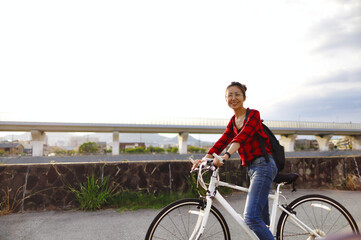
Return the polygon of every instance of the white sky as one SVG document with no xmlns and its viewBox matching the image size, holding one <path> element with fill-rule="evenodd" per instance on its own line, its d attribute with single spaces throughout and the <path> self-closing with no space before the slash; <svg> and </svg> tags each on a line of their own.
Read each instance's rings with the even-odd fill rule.
<svg viewBox="0 0 361 240">
<path fill-rule="evenodd" d="M 178 117 L 201 118 L 230 118 L 233 114 L 224 101 L 225 88 L 232 81 L 240 81 L 248 86 L 246 106 L 260 110 L 262 117 L 266 120 L 288 120 L 342 122 L 361 122 L 361 2 L 357 0 L 308 0 L 196 1 L 151 0 L 123 1 L 0 1 L 0 73 L 1 91 L 0 120 L 78 122 L 114 122 L 127 118 L 147 118 Z"/>
</svg>

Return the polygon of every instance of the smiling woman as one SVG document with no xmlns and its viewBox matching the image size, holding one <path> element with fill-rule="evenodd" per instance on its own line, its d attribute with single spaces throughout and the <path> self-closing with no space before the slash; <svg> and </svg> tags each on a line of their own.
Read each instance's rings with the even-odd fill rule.
<svg viewBox="0 0 361 240">
<path fill-rule="evenodd" d="M 270 225 L 268 199 L 268 195 L 274 179 L 277 173 L 277 167 L 272 156 L 272 150 L 269 139 L 262 126 L 259 111 L 252 109 L 246 108 L 242 105 L 246 99 L 246 86 L 238 82 L 232 82 L 226 89 L 226 99 L 228 106 L 233 110 L 234 115 L 230 120 L 223 134 L 208 152 L 202 160 L 196 160 L 192 168 L 195 169 L 199 163 L 207 161 L 213 161 L 213 165 L 219 167 L 223 166 L 224 161 L 228 160 L 234 152 L 238 152 L 243 166 L 247 167 L 248 174 L 250 178 L 250 187 L 248 192 L 246 205 L 244 215 L 246 224 L 255 232 L 259 239 L 274 239 L 273 235 L 266 225 Z M 215 152 L 218 155 L 222 153 L 229 145 L 229 147 L 222 157 L 223 163 L 216 158 L 212 159 Z M 263 138 L 263 146 L 261 147 L 259 138 Z"/>
</svg>

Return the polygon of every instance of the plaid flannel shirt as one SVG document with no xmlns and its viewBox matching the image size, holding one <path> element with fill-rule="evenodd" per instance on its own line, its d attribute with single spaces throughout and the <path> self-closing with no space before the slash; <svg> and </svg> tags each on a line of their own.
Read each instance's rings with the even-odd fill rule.
<svg viewBox="0 0 361 240">
<path fill-rule="evenodd" d="M 266 144 L 265 149 L 268 154 L 272 154 L 272 149 L 270 144 L 269 139 L 263 129 L 259 111 L 255 110 L 251 110 L 247 109 L 249 111 L 249 115 L 247 121 L 245 121 L 242 127 L 238 130 L 235 124 L 235 114 L 230 120 L 224 133 L 208 152 L 210 154 L 214 153 L 219 154 L 231 143 L 236 142 L 240 143 L 240 148 L 238 149 L 238 153 L 242 161 L 242 165 L 246 166 L 253 160 L 258 157 L 263 156 L 261 147 L 259 142 L 255 133 L 258 133 L 261 137 L 265 139 Z"/>
</svg>

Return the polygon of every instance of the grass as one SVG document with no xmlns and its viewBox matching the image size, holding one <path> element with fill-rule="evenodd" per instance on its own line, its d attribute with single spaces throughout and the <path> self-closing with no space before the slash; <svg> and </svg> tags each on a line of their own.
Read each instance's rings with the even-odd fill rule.
<svg viewBox="0 0 361 240">
<path fill-rule="evenodd" d="M 68 185 L 68 189 L 74 194 L 76 199 L 80 203 L 79 210 L 88 210 L 93 211 L 109 207 L 116 208 L 120 211 L 129 210 L 134 210 L 147 208 L 150 209 L 159 209 L 178 199 L 189 197 L 199 197 L 199 194 L 196 188 L 196 184 L 194 182 L 195 178 L 187 178 L 190 187 L 187 193 L 173 192 L 164 192 L 152 193 L 142 190 L 133 191 L 123 190 L 119 190 L 118 185 L 109 182 L 109 177 L 105 177 L 102 179 L 98 179 L 93 175 L 87 178 L 87 182 L 83 184 L 80 183 L 77 187 L 72 187 Z"/>
<path fill-rule="evenodd" d="M 2 193 L 0 196 L 0 216 L 10 214 L 14 212 L 25 200 L 42 192 L 50 189 L 51 188 L 38 191 L 32 194 L 26 195 L 28 196 L 23 197 L 19 196 L 23 193 L 24 189 L 24 186 L 20 186 L 17 190 L 14 195 L 13 198 L 10 197 L 11 193 L 14 190 L 7 188 L 7 190 L 2 189 Z"/>
<path fill-rule="evenodd" d="M 189 186 L 189 190 L 185 193 L 177 192 L 170 192 L 168 193 L 160 192 L 157 194 L 150 193 L 142 191 L 124 191 L 118 194 L 114 200 L 113 205 L 118 208 L 119 211 L 129 210 L 148 209 L 158 209 L 162 208 L 175 201 L 184 198 L 198 198 L 201 196 L 205 196 L 206 190 L 197 187 L 195 175 L 185 176 Z M 220 194 L 228 194 L 232 192 L 232 190 L 228 188 L 219 188 Z"/>
<path fill-rule="evenodd" d="M 12 189 L 7 188 L 7 190 L 2 190 L 2 196 L 0 200 L 0 216 L 9 214 L 13 212 L 22 202 L 25 199 L 21 198 L 18 198 L 23 189 L 23 185 L 22 187 L 18 188 L 14 196 L 14 199 L 11 200 L 10 197 L 10 191 L 11 193 Z"/>
<path fill-rule="evenodd" d="M 142 190 L 133 191 L 125 190 L 119 190 L 118 185 L 109 182 L 109 177 L 105 177 L 102 179 L 98 179 L 93 175 L 87 178 L 87 182 L 83 184 L 80 183 L 78 187 L 70 187 L 68 184 L 68 188 L 75 196 L 80 205 L 79 210 L 90 210 L 92 211 L 107 208 L 107 207 L 116 208 L 120 211 L 143 209 L 159 209 L 164 207 L 174 201 L 184 198 L 197 198 L 201 195 L 205 195 L 205 190 L 198 189 L 197 187 L 195 175 L 186 176 L 186 180 L 188 183 L 189 189 L 186 193 L 178 192 L 162 192 L 152 193 Z M 223 193 L 225 193 L 222 189 L 218 189 Z"/>
<path fill-rule="evenodd" d="M 93 174 L 91 177 L 87 179 L 87 183 L 83 184 L 79 183 L 79 189 L 74 188 L 72 187 L 68 187 L 74 194 L 77 200 L 80 204 L 79 209 L 84 210 L 97 210 L 110 205 L 112 201 L 116 195 L 114 192 L 116 188 L 114 187 L 110 187 L 109 180 L 108 176 L 102 179 L 96 179 Z"/>
<path fill-rule="evenodd" d="M 157 209 L 161 208 L 176 200 L 186 197 L 195 197 L 193 192 L 189 191 L 188 193 L 162 193 L 162 192 L 155 194 L 142 191 L 120 191 L 116 192 L 117 186 L 112 186 L 109 182 L 109 178 L 104 176 L 103 180 L 96 179 L 94 175 L 88 177 L 87 182 L 83 184 L 79 184 L 78 188 L 68 187 L 75 196 L 80 205 L 78 209 L 87 211 L 88 210 L 93 211 L 109 207 L 118 208 L 119 211 L 130 210 L 135 210 L 144 208 Z"/>
</svg>

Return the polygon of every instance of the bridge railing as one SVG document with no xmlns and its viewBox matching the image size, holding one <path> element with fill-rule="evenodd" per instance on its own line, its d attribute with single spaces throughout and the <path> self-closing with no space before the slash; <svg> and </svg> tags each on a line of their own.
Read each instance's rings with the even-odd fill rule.
<svg viewBox="0 0 361 240">
<path fill-rule="evenodd" d="M 230 119 L 216 119 L 194 118 L 170 118 L 168 119 L 145 119 L 127 120 L 117 121 L 117 123 L 122 124 L 142 124 L 153 125 L 170 125 L 193 126 L 216 127 L 226 127 Z M 263 122 L 269 127 L 272 128 L 309 129 L 340 129 L 361 130 L 361 123 L 345 123 L 323 122 L 318 122 L 296 121 L 283 121 L 267 120 Z"/>
<path fill-rule="evenodd" d="M 119 124 L 152 125 L 157 125 L 180 126 L 211 127 L 224 128 L 228 125 L 229 119 L 220 119 L 186 118 L 171 118 L 167 119 L 141 119 L 127 120 L 115 121 Z M 357 130 L 361 130 L 361 123 L 345 123 L 323 122 L 317 122 L 295 121 L 281 121 L 267 120 L 263 122 L 269 127 L 272 128 L 279 128 L 302 129 L 342 129 Z"/>
<path fill-rule="evenodd" d="M 85 121 L 73 121 L 70 123 L 93 123 L 116 124 L 143 125 L 155 125 L 162 126 L 160 125 L 177 126 L 183 126 L 206 127 L 225 128 L 229 121 L 229 119 L 221 119 L 199 118 L 175 118 L 128 118 L 111 119 L 92 121 L 87 120 Z M 266 120 L 265 123 L 268 127 L 273 128 L 307 129 L 338 129 L 361 130 L 361 123 L 346 123 L 324 122 L 291 121 L 284 121 Z M 48 119 L 43 119 L 43 121 L 34 121 L 33 119 L 29 119 L 25 116 L 16 115 L 4 113 L 0 113 L 0 122 L 3 121 L 11 122 L 15 121 L 28 122 L 55 122 L 66 123 L 63 121 L 56 121 Z"/>
<path fill-rule="evenodd" d="M 293 129 L 297 128 L 302 129 L 341 129 L 360 130 L 361 128 L 361 123 L 339 123 L 319 122 L 315 122 L 295 121 L 265 121 L 265 124 L 271 128 L 288 128 Z"/>
</svg>

